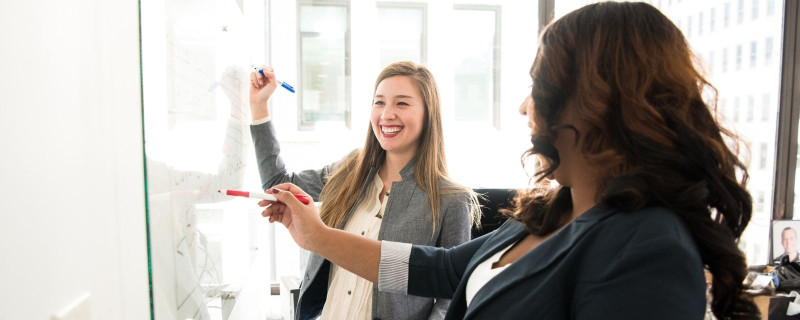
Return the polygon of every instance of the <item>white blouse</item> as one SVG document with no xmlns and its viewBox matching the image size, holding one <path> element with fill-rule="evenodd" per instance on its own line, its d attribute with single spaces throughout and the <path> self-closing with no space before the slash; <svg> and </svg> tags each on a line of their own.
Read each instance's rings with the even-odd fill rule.
<svg viewBox="0 0 800 320">
<path fill-rule="evenodd" d="M 504 266 L 496 268 L 492 268 L 493 264 L 500 260 L 503 254 L 517 243 L 512 243 L 512 244 L 480 263 L 473 271 L 468 280 L 466 287 L 466 302 L 468 307 L 469 305 L 478 291 L 493 278 L 513 263 L 510 263 Z"/>
<path fill-rule="evenodd" d="M 331 263 L 330 280 L 326 301 L 322 309 L 321 319 L 371 319 L 372 311 L 373 283 Z M 377 240 L 379 234 L 382 218 L 388 199 L 388 193 L 381 203 L 380 199 L 380 193 L 383 188 L 383 182 L 376 173 L 371 188 L 367 189 L 367 194 L 357 205 L 356 209 L 344 227 L 344 231 Z"/>
</svg>

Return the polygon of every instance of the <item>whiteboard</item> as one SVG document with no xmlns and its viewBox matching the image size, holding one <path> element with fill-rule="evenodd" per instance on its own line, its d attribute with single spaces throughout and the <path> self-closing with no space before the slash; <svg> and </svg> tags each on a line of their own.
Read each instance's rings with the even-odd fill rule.
<svg viewBox="0 0 800 320">
<path fill-rule="evenodd" d="M 264 50 L 253 50 L 253 46 L 264 46 L 263 41 L 248 41 L 255 37 L 245 14 L 244 0 L 142 0 L 141 5 L 143 104 L 148 208 L 148 223 L 153 312 L 156 319 L 225 319 L 232 308 L 233 298 L 242 287 L 258 248 L 262 220 L 253 199 L 234 199 L 217 194 L 218 189 L 259 190 L 260 186 L 249 133 L 248 80 L 250 63 L 263 60 L 256 56 Z"/>
</svg>

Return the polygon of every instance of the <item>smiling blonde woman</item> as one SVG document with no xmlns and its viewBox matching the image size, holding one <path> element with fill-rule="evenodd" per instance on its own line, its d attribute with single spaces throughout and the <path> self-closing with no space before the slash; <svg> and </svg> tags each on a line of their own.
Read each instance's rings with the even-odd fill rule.
<svg viewBox="0 0 800 320">
<path fill-rule="evenodd" d="M 369 127 L 364 147 L 351 153 L 338 162 L 320 169 L 288 173 L 280 156 L 280 149 L 269 115 L 267 101 L 276 88 L 274 69 L 262 67 L 263 74 L 252 72 L 250 94 L 253 123 L 251 130 L 263 187 L 289 182 L 301 187 L 316 201 L 323 201 L 320 216 L 325 225 L 367 238 L 447 248 L 468 241 L 472 224 L 478 212 L 474 193 L 469 189 L 458 185 L 449 179 L 445 157 L 439 96 L 435 80 L 427 68 L 410 62 L 399 62 L 387 66 L 376 79 Z M 415 297 L 378 291 L 376 285 L 332 263 L 318 255 L 312 253 L 303 276 L 296 314 L 297 319 L 308 319 L 322 315 L 322 319 L 443 319 L 450 300 Z"/>
</svg>

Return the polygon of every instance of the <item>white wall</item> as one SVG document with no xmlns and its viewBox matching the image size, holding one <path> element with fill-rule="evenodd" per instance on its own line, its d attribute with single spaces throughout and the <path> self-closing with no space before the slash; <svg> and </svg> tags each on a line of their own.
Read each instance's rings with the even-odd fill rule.
<svg viewBox="0 0 800 320">
<path fill-rule="evenodd" d="M 138 1 L 98 0 L 30 0 L 0 2 L 0 133 L 0 277 L 0 319 L 47 319 L 85 293 L 90 293 L 90 316 L 81 319 L 149 319 L 149 312 L 140 93 L 138 11 Z"/>
</svg>

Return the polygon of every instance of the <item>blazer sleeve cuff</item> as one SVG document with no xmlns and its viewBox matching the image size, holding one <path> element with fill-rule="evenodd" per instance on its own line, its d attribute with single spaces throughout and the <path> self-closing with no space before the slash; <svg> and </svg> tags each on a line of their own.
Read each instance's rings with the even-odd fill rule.
<svg viewBox="0 0 800 320">
<path fill-rule="evenodd" d="M 268 122 L 271 120 L 271 116 L 266 116 L 266 117 L 255 120 L 252 121 L 251 125 L 254 125 L 252 126 L 263 124 Z"/>
<path fill-rule="evenodd" d="M 379 291 L 395 293 L 407 294 L 409 270 L 409 261 L 413 244 L 387 241 L 381 241 L 381 254 L 380 258 L 378 286 Z"/>
</svg>

